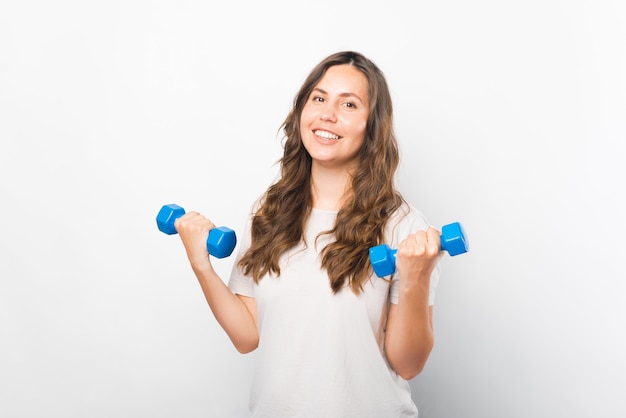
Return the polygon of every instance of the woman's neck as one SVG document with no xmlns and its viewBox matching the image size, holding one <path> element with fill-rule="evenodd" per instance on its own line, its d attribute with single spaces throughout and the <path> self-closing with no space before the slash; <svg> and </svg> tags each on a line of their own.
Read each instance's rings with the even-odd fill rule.
<svg viewBox="0 0 626 418">
<path fill-rule="evenodd" d="M 348 197 L 351 186 L 352 178 L 346 169 L 331 169 L 314 165 L 311 167 L 311 187 L 313 202 L 313 208 L 324 210 L 328 210 L 339 211 L 345 203 Z"/>
</svg>

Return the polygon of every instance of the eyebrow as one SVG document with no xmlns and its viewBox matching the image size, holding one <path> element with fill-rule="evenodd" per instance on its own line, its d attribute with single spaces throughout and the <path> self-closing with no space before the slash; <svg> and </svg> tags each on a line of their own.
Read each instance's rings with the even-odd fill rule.
<svg viewBox="0 0 626 418">
<path fill-rule="evenodd" d="M 349 92 L 339 93 L 340 98 L 341 97 L 353 97 L 357 99 L 362 103 L 365 103 L 357 94 Z M 312 91 L 313 92 L 317 91 L 323 94 L 327 94 L 329 93 L 319 87 L 315 87 Z"/>
</svg>

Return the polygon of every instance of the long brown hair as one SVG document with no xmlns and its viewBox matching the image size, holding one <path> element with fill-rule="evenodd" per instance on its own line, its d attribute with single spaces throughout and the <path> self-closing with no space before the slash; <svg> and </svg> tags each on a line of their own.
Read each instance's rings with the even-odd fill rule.
<svg viewBox="0 0 626 418">
<path fill-rule="evenodd" d="M 251 228 L 251 246 L 238 263 L 245 275 L 251 275 L 257 283 L 266 274 L 280 275 L 279 257 L 286 251 L 302 243 L 305 226 L 311 211 L 312 202 L 311 185 L 311 158 L 301 142 L 300 121 L 302 110 L 312 90 L 331 66 L 346 64 L 353 65 L 367 77 L 369 88 L 369 113 L 364 144 L 359 152 L 359 164 L 353 175 L 350 196 L 337 215 L 334 229 L 322 233 L 334 235 L 335 240 L 322 249 L 322 267 L 326 269 L 332 290 L 336 293 L 347 284 L 357 295 L 370 275 L 369 248 L 382 242 L 385 225 L 391 214 L 403 204 L 404 200 L 395 188 L 394 178 L 399 162 L 398 147 L 393 128 L 393 114 L 392 101 L 384 75 L 373 62 L 361 54 L 353 51 L 345 51 L 330 55 L 315 67 L 304 82 L 294 100 L 293 107 L 281 127 L 285 136 L 283 156 L 280 160 L 281 176 L 265 193 L 260 207 L 253 216 Z"/>
</svg>

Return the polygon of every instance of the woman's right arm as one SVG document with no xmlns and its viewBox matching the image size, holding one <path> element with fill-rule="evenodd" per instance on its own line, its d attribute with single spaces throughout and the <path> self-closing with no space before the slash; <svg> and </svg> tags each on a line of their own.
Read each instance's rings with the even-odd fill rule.
<svg viewBox="0 0 626 418">
<path fill-rule="evenodd" d="M 254 298 L 242 296 L 234 294 L 217 274 L 213 268 L 206 245 L 208 232 L 216 226 L 208 219 L 196 212 L 189 212 L 176 220 L 175 227 L 183 243 L 193 271 L 199 282 L 206 300 L 217 321 L 227 334 L 237 350 L 241 353 L 249 353 L 258 347 L 259 339 L 256 314 L 256 304 Z"/>
</svg>

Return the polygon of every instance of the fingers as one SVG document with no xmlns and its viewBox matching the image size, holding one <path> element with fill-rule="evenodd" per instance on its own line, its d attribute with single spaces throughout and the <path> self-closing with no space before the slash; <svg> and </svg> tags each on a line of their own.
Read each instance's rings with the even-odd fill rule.
<svg viewBox="0 0 626 418">
<path fill-rule="evenodd" d="M 410 235 L 404 240 L 400 244 L 398 248 L 398 252 L 405 256 L 420 257 L 433 257 L 439 254 L 441 250 L 440 233 L 436 228 L 430 227 L 425 231 L 421 230 Z"/>
<path fill-rule="evenodd" d="M 215 225 L 207 218 L 197 212 L 193 211 L 185 214 L 176 220 L 174 225 L 185 248 L 189 260 L 194 268 L 210 268 L 211 264 L 207 246 L 207 239 L 210 230 L 215 228 Z"/>
<path fill-rule="evenodd" d="M 427 229 L 426 233 L 426 237 L 429 244 L 429 247 L 431 247 L 436 250 L 437 253 L 441 251 L 441 232 L 437 229 L 431 226 Z"/>
<path fill-rule="evenodd" d="M 396 257 L 396 267 L 398 272 L 407 277 L 418 280 L 423 280 L 419 277 L 429 279 L 432 272 L 443 253 L 441 250 L 440 234 L 437 229 L 431 227 L 426 230 L 418 231 L 410 235 L 403 240 L 398 247 Z"/>
<path fill-rule="evenodd" d="M 179 218 L 175 221 L 174 225 L 176 229 L 180 234 L 184 234 L 186 232 L 206 232 L 210 230 L 215 228 L 215 226 L 210 220 L 199 213 L 200 212 L 192 211 L 185 214 Z"/>
</svg>

